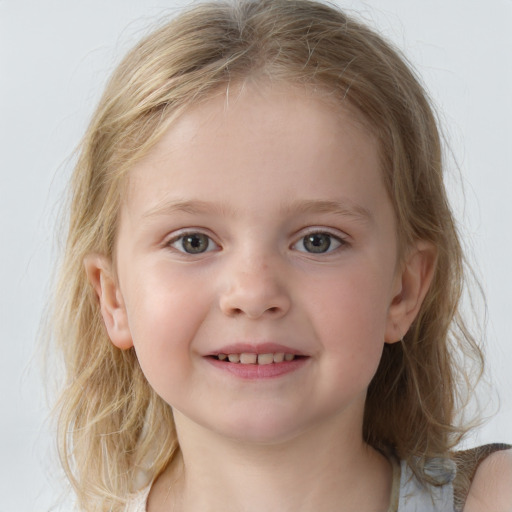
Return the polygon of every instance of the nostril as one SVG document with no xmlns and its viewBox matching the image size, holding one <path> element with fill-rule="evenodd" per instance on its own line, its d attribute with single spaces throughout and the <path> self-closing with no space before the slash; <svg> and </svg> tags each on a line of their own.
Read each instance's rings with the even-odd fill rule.
<svg viewBox="0 0 512 512">
<path fill-rule="evenodd" d="M 238 316 L 242 314 L 243 314 L 243 310 L 239 308 L 233 308 L 229 310 L 228 313 L 231 316 Z"/>
<path fill-rule="evenodd" d="M 239 283 L 221 294 L 219 298 L 219 305 L 222 312 L 226 315 L 234 318 L 244 316 L 254 319 L 263 315 L 267 315 L 273 318 L 277 318 L 285 314 L 289 308 L 289 298 L 285 291 L 279 289 L 271 283 L 255 283 L 251 282 L 242 287 Z"/>
</svg>

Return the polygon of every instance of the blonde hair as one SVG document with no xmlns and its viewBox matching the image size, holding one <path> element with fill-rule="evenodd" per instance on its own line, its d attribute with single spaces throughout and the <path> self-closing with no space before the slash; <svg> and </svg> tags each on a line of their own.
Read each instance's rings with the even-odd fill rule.
<svg viewBox="0 0 512 512">
<path fill-rule="evenodd" d="M 123 178 L 137 160 L 147 153 L 175 118 L 196 102 L 208 99 L 218 89 L 253 77 L 315 87 L 355 109 L 379 139 L 385 185 L 394 206 L 402 250 L 418 239 L 431 241 L 438 250 L 434 279 L 416 321 L 400 343 L 385 346 L 381 363 L 368 391 L 363 432 L 366 441 L 377 448 L 391 447 L 400 457 L 408 461 L 420 478 L 429 479 L 422 469 L 427 457 L 447 454 L 464 432 L 453 424 L 455 415 L 467 378 L 457 354 L 468 354 L 480 364 L 482 355 L 459 314 L 458 306 L 463 284 L 463 254 L 444 188 L 441 144 L 436 120 L 422 86 L 399 53 L 378 35 L 331 6 L 307 0 L 245 0 L 233 2 L 210 2 L 194 7 L 149 35 L 128 53 L 111 78 L 82 143 L 71 185 L 69 226 L 63 262 L 54 301 L 54 335 L 65 358 L 67 378 L 59 406 L 59 443 L 62 461 L 84 510 L 120 510 L 134 486 L 135 472 L 142 467 L 153 480 L 169 464 L 179 449 L 170 406 L 157 396 L 144 378 L 133 349 L 124 352 L 114 347 L 106 333 L 95 294 L 86 278 L 82 260 L 89 253 L 113 254 Z"/>
</svg>

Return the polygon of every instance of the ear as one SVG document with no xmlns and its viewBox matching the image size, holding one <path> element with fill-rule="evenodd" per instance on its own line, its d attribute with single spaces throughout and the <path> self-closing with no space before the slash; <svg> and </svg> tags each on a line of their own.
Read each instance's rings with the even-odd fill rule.
<svg viewBox="0 0 512 512">
<path fill-rule="evenodd" d="M 395 277 L 394 294 L 389 310 L 385 339 L 385 343 L 393 343 L 401 340 L 412 324 L 418 313 L 432 281 L 435 268 L 437 251 L 432 243 L 424 241 L 419 241 L 409 251 L 401 268 Z"/>
<path fill-rule="evenodd" d="M 89 254 L 84 259 L 84 266 L 89 281 L 93 287 L 99 300 L 101 313 L 110 339 L 114 345 L 120 349 L 125 350 L 131 348 L 133 344 L 129 328 L 127 315 L 124 301 L 112 268 L 112 264 L 109 258 L 98 254 Z"/>
</svg>

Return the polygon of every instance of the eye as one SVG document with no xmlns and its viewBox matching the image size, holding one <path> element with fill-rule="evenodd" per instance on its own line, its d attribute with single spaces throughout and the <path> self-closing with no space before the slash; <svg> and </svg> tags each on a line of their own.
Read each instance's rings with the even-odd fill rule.
<svg viewBox="0 0 512 512">
<path fill-rule="evenodd" d="M 215 250 L 218 246 L 212 239 L 203 233 L 187 233 L 173 239 L 168 245 L 181 252 L 189 254 L 199 254 Z"/>
<path fill-rule="evenodd" d="M 299 251 L 318 254 L 331 252 L 341 246 L 344 242 L 339 238 L 329 233 L 323 232 L 314 232 L 306 235 L 293 245 L 293 248 Z"/>
</svg>

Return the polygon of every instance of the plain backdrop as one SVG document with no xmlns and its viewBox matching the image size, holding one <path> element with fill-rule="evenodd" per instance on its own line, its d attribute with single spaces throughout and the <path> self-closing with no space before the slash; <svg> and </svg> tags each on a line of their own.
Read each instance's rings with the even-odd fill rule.
<svg viewBox="0 0 512 512">
<path fill-rule="evenodd" d="M 125 51 L 161 16 L 173 14 L 180 2 L 159 0 L 44 0 L 0 0 L 0 333 L 1 340 L 0 375 L 0 512 L 49 511 L 59 498 L 61 476 L 55 460 L 54 434 L 47 420 L 48 411 L 40 371 L 37 334 L 55 258 L 53 235 L 59 205 L 72 165 L 71 153 L 78 143 L 110 71 Z M 398 45 L 417 69 L 439 110 L 453 157 L 449 162 L 448 184 L 467 247 L 486 293 L 488 309 L 486 342 L 493 392 L 485 388 L 479 396 L 493 411 L 501 398 L 499 412 L 467 440 L 467 445 L 499 440 L 512 443 L 512 346 L 509 325 L 512 302 L 512 94 L 512 0 L 487 0 L 484 9 L 480 0 L 380 0 L 371 1 L 340 0 L 340 4 L 379 30 Z M 58 510 L 70 510 L 68 502 Z"/>
</svg>

